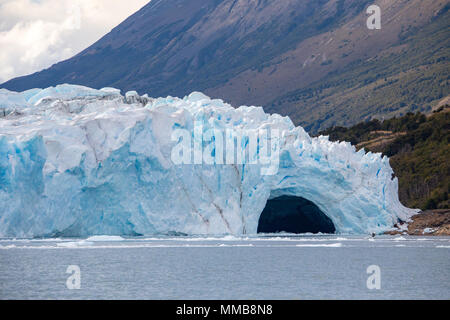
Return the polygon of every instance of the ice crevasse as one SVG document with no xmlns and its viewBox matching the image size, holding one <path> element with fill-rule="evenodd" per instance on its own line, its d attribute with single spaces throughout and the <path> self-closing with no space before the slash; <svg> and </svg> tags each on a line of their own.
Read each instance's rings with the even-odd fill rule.
<svg viewBox="0 0 450 320">
<path fill-rule="evenodd" d="M 210 98 L 197 92 L 183 98 L 152 98 L 128 91 L 123 97 L 118 89 L 106 88 L 97 90 L 79 86 L 65 84 L 45 89 L 33 89 L 19 93 L 0 89 L 0 237 L 79 236 L 100 235 L 144 235 L 174 232 L 190 234 L 256 234 L 261 213 L 269 199 L 285 195 L 302 197 L 316 204 L 332 221 L 338 233 L 380 233 L 389 229 L 400 220 L 406 221 L 417 211 L 401 206 L 398 197 L 398 183 L 389 164 L 388 158 L 362 150 L 358 152 L 347 142 L 330 142 L 327 137 L 311 138 L 303 128 L 294 126 L 289 118 L 265 113 L 261 107 L 242 106 L 236 109 L 220 100 Z M 261 175 L 261 164 L 175 164 L 172 160 L 173 148 L 180 142 L 173 139 L 174 130 L 187 130 L 195 140 L 195 123 L 202 123 L 202 129 L 279 130 L 279 164 L 275 175 Z"/>
</svg>

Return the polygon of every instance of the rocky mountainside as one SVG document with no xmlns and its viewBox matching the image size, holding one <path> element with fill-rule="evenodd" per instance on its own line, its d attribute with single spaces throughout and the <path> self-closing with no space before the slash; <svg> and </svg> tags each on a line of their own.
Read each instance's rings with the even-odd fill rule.
<svg viewBox="0 0 450 320">
<path fill-rule="evenodd" d="M 372 117 L 384 118 L 418 109 L 424 111 L 431 109 L 449 94 L 448 69 L 450 17 L 448 0 L 287 0 L 279 1 L 257 0 L 153 0 L 97 42 L 76 56 L 35 74 L 10 80 L 0 86 L 11 90 L 20 91 L 31 88 L 52 86 L 61 83 L 79 84 L 97 88 L 108 86 L 126 90 L 134 89 L 152 96 L 183 96 L 195 90 L 223 99 L 235 105 L 262 105 L 268 111 L 288 115 L 298 124 L 313 132 L 335 125 L 350 125 Z M 371 4 L 380 5 L 382 12 L 382 30 L 368 30 L 366 8 Z"/>
</svg>

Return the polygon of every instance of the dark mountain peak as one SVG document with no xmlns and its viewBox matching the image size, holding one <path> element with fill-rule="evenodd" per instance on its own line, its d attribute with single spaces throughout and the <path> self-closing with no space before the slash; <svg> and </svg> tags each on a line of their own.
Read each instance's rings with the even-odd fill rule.
<svg viewBox="0 0 450 320">
<path fill-rule="evenodd" d="M 248 68 L 255 68 L 265 61 L 295 46 L 297 42 L 314 34 L 332 24 L 331 18 L 337 15 L 337 5 L 333 5 L 344 1 L 310 0 L 299 1 L 294 0 L 273 1 L 259 0 L 154 0 L 135 13 L 97 42 L 76 56 L 30 76 L 17 78 L 7 82 L 2 87 L 18 90 L 51 85 L 67 82 L 91 86 L 96 88 L 104 86 L 114 86 L 125 90 L 133 88 L 157 95 L 182 95 L 191 90 L 205 90 L 213 83 L 218 84 Z"/>
</svg>

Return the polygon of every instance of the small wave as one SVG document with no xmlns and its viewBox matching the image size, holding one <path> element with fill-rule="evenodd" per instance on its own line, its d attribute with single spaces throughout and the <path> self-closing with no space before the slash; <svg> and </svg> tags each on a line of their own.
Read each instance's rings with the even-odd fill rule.
<svg viewBox="0 0 450 320">
<path fill-rule="evenodd" d="M 17 248 L 17 246 L 12 244 L 13 245 L 8 245 L 4 246 L 0 245 L 0 249 L 12 249 Z"/>
<path fill-rule="evenodd" d="M 239 244 L 235 245 L 225 244 L 220 244 L 219 247 L 254 247 L 254 245 L 252 244 Z"/>
</svg>

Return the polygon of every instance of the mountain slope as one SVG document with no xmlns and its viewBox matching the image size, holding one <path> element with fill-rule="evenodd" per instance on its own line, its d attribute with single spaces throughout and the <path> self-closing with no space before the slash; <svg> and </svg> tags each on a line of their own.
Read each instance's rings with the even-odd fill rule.
<svg viewBox="0 0 450 320">
<path fill-rule="evenodd" d="M 399 78 L 399 71 L 408 74 L 415 70 L 428 66 L 435 79 L 429 86 L 440 85 L 443 89 L 427 98 L 432 105 L 437 98 L 448 94 L 448 16 L 448 0 L 395 0 L 374 1 L 382 7 L 382 30 L 367 30 L 365 9 L 374 0 L 287 0 L 279 1 L 257 0 L 154 0 L 93 45 L 74 57 L 35 74 L 11 80 L 0 86 L 16 91 L 65 83 L 80 84 L 96 88 L 111 86 L 126 90 L 136 90 L 156 96 L 182 96 L 196 90 L 224 99 L 235 105 L 246 104 L 262 105 L 269 111 L 291 116 L 294 122 L 314 131 L 336 124 L 348 125 L 371 116 L 391 115 L 413 109 L 417 99 L 412 99 L 422 84 L 416 80 L 409 82 Z M 409 91 L 404 90 L 393 98 L 366 102 L 367 91 L 376 86 L 382 86 L 380 79 L 386 79 L 387 85 L 392 81 L 407 85 Z M 405 60 L 401 68 L 394 68 L 395 58 Z M 426 56 L 417 52 L 424 44 L 428 44 Z M 429 33 L 439 29 L 432 41 L 427 41 Z M 421 78 L 422 72 L 414 71 L 413 78 Z"/>
<path fill-rule="evenodd" d="M 447 7 L 432 18 L 429 24 L 421 28 L 406 28 L 401 32 L 399 42 L 392 46 L 388 46 L 370 58 L 358 60 L 328 74 L 327 77 L 299 90 L 294 91 L 274 101 L 269 110 L 277 110 L 283 113 L 289 112 L 294 121 L 301 124 L 310 131 L 315 131 L 335 125 L 351 125 L 361 120 L 367 120 L 373 118 L 383 119 L 403 115 L 410 111 L 429 112 L 450 94 L 449 72 L 450 42 L 450 13 Z"/>
</svg>

